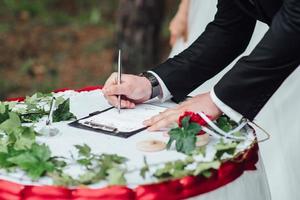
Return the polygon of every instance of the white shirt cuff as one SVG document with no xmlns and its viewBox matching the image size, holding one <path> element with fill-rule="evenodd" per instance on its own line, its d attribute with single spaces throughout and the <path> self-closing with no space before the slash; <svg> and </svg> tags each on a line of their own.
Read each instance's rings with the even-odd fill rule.
<svg viewBox="0 0 300 200">
<path fill-rule="evenodd" d="M 221 111 L 231 119 L 238 123 L 240 122 L 243 117 L 241 114 L 234 110 L 230 107 L 228 106 L 219 99 L 216 95 L 214 91 L 214 89 L 212 89 L 210 93 L 210 95 L 212 99 L 212 100 Z"/>
<path fill-rule="evenodd" d="M 152 71 L 147 71 L 150 73 L 154 75 L 158 81 L 161 89 L 160 95 L 158 97 L 161 102 L 164 102 L 172 98 L 172 96 L 170 92 L 163 81 L 162 80 L 156 73 Z"/>
</svg>

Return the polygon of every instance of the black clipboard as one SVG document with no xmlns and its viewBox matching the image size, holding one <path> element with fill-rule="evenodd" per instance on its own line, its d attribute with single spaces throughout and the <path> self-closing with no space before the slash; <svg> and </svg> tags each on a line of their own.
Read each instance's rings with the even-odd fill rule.
<svg viewBox="0 0 300 200">
<path fill-rule="evenodd" d="M 81 120 L 86 119 L 91 117 L 102 113 L 110 110 L 114 108 L 115 107 L 111 107 L 100 111 L 98 111 L 91 113 L 87 116 L 76 120 L 68 124 L 70 126 L 82 129 L 89 130 L 100 133 L 108 135 L 115 136 L 123 138 L 129 138 L 129 137 L 134 135 L 137 133 L 142 131 L 146 129 L 148 127 L 143 127 L 139 129 L 128 132 L 117 131 L 119 130 L 117 128 L 111 127 L 105 125 L 95 124 L 94 125 L 90 123 L 85 125 L 79 122 Z"/>
</svg>

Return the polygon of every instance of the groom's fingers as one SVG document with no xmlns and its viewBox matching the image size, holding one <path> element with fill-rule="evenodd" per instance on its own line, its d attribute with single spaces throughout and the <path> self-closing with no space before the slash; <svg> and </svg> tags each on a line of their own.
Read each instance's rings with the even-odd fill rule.
<svg viewBox="0 0 300 200">
<path fill-rule="evenodd" d="M 121 99 L 121 108 L 133 108 L 135 107 L 135 103 L 132 102 L 128 100 Z M 110 104 L 115 107 L 118 107 L 119 102 L 118 97 L 113 95 L 114 96 L 107 96 L 107 99 L 109 103 Z"/>
<path fill-rule="evenodd" d="M 122 84 L 118 85 L 111 85 L 111 86 L 104 89 L 104 93 L 109 96 L 110 95 L 123 95 L 127 96 L 130 92 L 130 89 L 127 84 Z"/>
<path fill-rule="evenodd" d="M 106 81 L 103 88 L 104 89 L 112 85 L 116 84 L 117 73 L 115 72 L 113 73 L 112 73 L 108 79 Z"/>
</svg>

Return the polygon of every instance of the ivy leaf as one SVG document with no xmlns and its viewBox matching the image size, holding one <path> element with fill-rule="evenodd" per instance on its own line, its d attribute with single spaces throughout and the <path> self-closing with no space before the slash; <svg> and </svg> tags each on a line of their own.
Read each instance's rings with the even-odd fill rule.
<svg viewBox="0 0 300 200">
<path fill-rule="evenodd" d="M 205 178 L 210 178 L 212 175 L 211 169 L 210 171 L 209 169 L 204 171 L 201 173 Z"/>
<path fill-rule="evenodd" d="M 1 123 L 8 119 L 9 117 L 9 113 L 8 115 L 9 111 L 9 106 L 4 104 L 5 103 L 0 102 L 0 123 Z"/>
<path fill-rule="evenodd" d="M 47 161 L 49 160 L 51 156 L 51 152 L 49 148 L 49 147 L 44 144 L 41 145 L 35 144 L 32 147 L 32 151 L 33 155 L 39 159 L 39 161 Z"/>
<path fill-rule="evenodd" d="M 48 113 L 43 110 L 37 110 L 39 111 L 35 111 L 34 113 L 28 113 L 20 114 L 20 116 L 22 123 L 31 123 L 39 121 L 42 117 L 48 114 Z"/>
<path fill-rule="evenodd" d="M 78 181 L 77 181 L 69 175 L 66 174 L 60 171 L 55 171 L 47 173 L 53 180 L 53 182 L 55 185 L 64 186 L 74 186 L 78 184 Z"/>
<path fill-rule="evenodd" d="M 30 149 L 31 147 L 35 142 L 35 132 L 32 127 L 17 127 L 11 134 L 11 135 L 13 134 L 15 139 L 14 148 L 17 150 Z"/>
<path fill-rule="evenodd" d="M 23 169 L 25 170 L 29 170 L 31 168 L 35 168 L 36 166 L 34 165 L 38 164 L 38 160 L 34 155 L 29 152 L 25 152 L 21 154 L 10 158 L 9 157 L 8 161 L 17 165 Z"/>
<path fill-rule="evenodd" d="M 172 177 L 179 178 L 190 174 L 190 171 L 185 169 L 185 167 L 192 161 L 189 159 L 185 160 L 178 160 L 173 162 L 169 162 L 165 164 L 163 168 L 160 168 L 155 171 L 154 176 L 159 179 L 161 180 L 165 180 Z"/>
<path fill-rule="evenodd" d="M 211 169 L 219 169 L 220 165 L 221 165 L 220 161 L 213 161 L 211 162 L 206 162 L 198 164 L 195 171 L 194 171 L 193 175 L 196 176 L 203 173 L 204 171 L 205 173 Z M 203 175 L 206 177 L 208 176 Z"/>
<path fill-rule="evenodd" d="M 6 138 L 1 138 L 0 141 L 0 152 L 3 153 L 8 153 L 8 147 L 7 147 L 9 143 L 7 136 Z"/>
<path fill-rule="evenodd" d="M 67 121 L 72 119 L 76 119 L 76 118 L 73 113 L 70 112 L 70 99 L 65 100 L 62 104 L 61 102 L 60 106 L 59 104 L 58 107 L 53 113 L 53 122 Z"/>
<path fill-rule="evenodd" d="M 92 163 L 91 164 L 91 159 L 88 159 L 84 158 L 82 159 L 78 159 L 77 162 L 82 165 L 87 166 L 91 165 Z"/>
<path fill-rule="evenodd" d="M 182 123 L 182 127 L 186 129 L 187 127 L 188 129 L 189 124 L 190 116 L 187 116 L 183 118 L 181 122 Z"/>
<path fill-rule="evenodd" d="M 97 182 L 97 174 L 93 171 L 87 171 L 86 173 L 82 174 L 79 176 L 79 180 L 80 184 L 86 184 L 84 185 L 91 184 Z"/>
<path fill-rule="evenodd" d="M 27 172 L 28 176 L 35 180 L 41 177 L 44 173 L 53 171 L 55 168 L 54 164 L 52 162 L 48 161 L 50 157 L 50 152 L 49 148 L 45 145 L 44 144 L 42 145 L 34 144 L 31 150 L 30 151 L 26 151 L 18 155 L 8 158 L 7 161 L 16 165 L 22 169 Z"/>
<path fill-rule="evenodd" d="M 54 170 L 55 168 L 52 162 L 41 162 L 33 168 L 29 169 L 28 172 L 28 176 L 32 178 L 33 180 L 37 180 L 38 179 L 42 176 L 47 172 L 50 172 Z"/>
<path fill-rule="evenodd" d="M 184 117 L 182 121 L 183 126 L 182 128 L 178 128 L 172 129 L 169 133 L 170 137 L 168 142 L 167 145 L 167 149 L 170 149 L 170 147 L 175 140 L 175 146 L 177 151 L 182 153 L 189 154 L 194 150 L 195 150 L 196 146 L 197 137 L 196 136 L 201 129 L 201 126 L 196 123 L 190 123 L 186 121 L 187 119 L 188 121 L 189 117 Z"/>
<path fill-rule="evenodd" d="M 21 122 L 19 117 L 16 113 L 12 112 L 10 112 L 9 114 L 8 112 L 9 118 L 0 124 L 0 130 L 4 131 L 4 132 L 8 133 L 12 132 L 15 128 L 21 126 Z"/>
<path fill-rule="evenodd" d="M 101 159 L 104 164 L 110 164 L 108 163 L 115 164 L 122 164 L 128 160 L 128 159 L 122 156 L 120 156 L 116 154 L 103 154 L 101 155 L 102 159 Z"/>
<path fill-rule="evenodd" d="M 124 176 L 124 171 L 119 168 L 115 167 L 113 168 L 112 168 L 107 171 L 108 175 L 107 180 L 108 181 L 110 185 L 124 185 L 126 184 L 126 180 Z"/>
<path fill-rule="evenodd" d="M 7 109 L 5 108 L 7 108 L 5 104 L 1 102 L 0 103 L 0 114 L 4 114 L 5 113 Z"/>
<path fill-rule="evenodd" d="M 90 157 L 91 153 L 91 148 L 86 144 L 82 145 L 75 145 L 76 149 L 77 149 L 80 156 L 86 157 Z"/>
<path fill-rule="evenodd" d="M 171 149 L 170 148 L 173 142 L 178 140 L 179 139 L 181 134 L 182 134 L 182 129 L 178 127 L 177 128 L 171 129 L 169 133 L 169 135 L 170 137 L 166 147 L 167 149 Z"/>
<path fill-rule="evenodd" d="M 189 135 L 183 138 L 182 141 L 182 148 L 180 149 L 183 153 L 188 154 L 190 153 L 195 149 L 196 145 L 196 139 L 197 141 L 196 135 L 192 134 L 190 135 Z"/>
<path fill-rule="evenodd" d="M 228 132 L 232 129 L 238 126 L 238 125 L 235 121 L 231 120 L 228 116 L 224 115 L 220 117 L 215 121 L 217 122 L 217 126 L 221 129 L 226 132 Z"/>
<path fill-rule="evenodd" d="M 217 150 L 215 157 L 219 159 L 221 159 L 224 153 L 232 154 L 230 155 L 234 154 L 235 151 L 238 144 L 234 142 L 225 143 L 221 138 L 220 142 L 215 145 L 215 149 Z"/>
<path fill-rule="evenodd" d="M 194 134 L 194 135 L 198 134 L 201 130 L 202 129 L 200 125 L 194 122 L 193 122 L 191 123 L 190 123 L 188 127 L 187 126 L 186 131 L 190 132 L 188 133 L 190 134 Z"/>
<path fill-rule="evenodd" d="M 21 126 L 21 122 L 20 119 L 16 113 L 11 112 L 10 114 L 9 112 L 9 119 L 8 119 L 1 124 L 0 125 L 0 129 L 6 133 L 8 138 L 7 147 L 9 144 L 13 144 L 14 148 L 17 150 L 27 149 L 31 148 L 31 146 L 35 141 L 35 131 L 30 127 Z M 4 145 L 3 142 L 2 145 Z"/>
<path fill-rule="evenodd" d="M 9 162 L 8 163 L 8 158 L 11 156 L 7 153 L 4 153 L 0 152 L 0 167 L 3 168 L 8 168 L 14 165 L 13 163 Z"/>
<path fill-rule="evenodd" d="M 147 171 L 148 173 L 150 169 L 145 156 L 143 157 L 144 165 L 141 169 L 140 171 L 140 175 L 145 179 Z"/>
<path fill-rule="evenodd" d="M 62 96 L 58 96 L 60 97 L 56 97 L 55 101 L 55 105 L 56 107 L 63 103 L 65 100 Z"/>
<path fill-rule="evenodd" d="M 59 160 L 58 157 L 51 157 L 50 160 L 55 166 L 57 168 L 62 168 L 68 165 L 67 164 L 64 160 Z"/>
</svg>

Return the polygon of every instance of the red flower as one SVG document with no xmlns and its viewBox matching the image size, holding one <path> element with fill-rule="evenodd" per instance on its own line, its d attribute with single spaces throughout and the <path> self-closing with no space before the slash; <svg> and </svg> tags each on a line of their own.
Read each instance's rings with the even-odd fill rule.
<svg viewBox="0 0 300 200">
<path fill-rule="evenodd" d="M 182 119 L 185 117 L 190 116 L 190 118 L 189 122 L 193 122 L 199 124 L 201 126 L 205 126 L 207 124 L 202 118 L 199 114 L 192 112 L 186 111 L 184 114 L 179 117 L 178 121 L 179 127 L 182 127 Z M 199 135 L 205 134 L 205 132 L 201 130 L 198 134 Z M 211 119 L 210 115 L 209 117 L 208 115 L 207 117 Z"/>
</svg>

